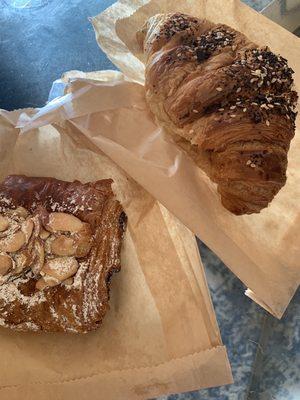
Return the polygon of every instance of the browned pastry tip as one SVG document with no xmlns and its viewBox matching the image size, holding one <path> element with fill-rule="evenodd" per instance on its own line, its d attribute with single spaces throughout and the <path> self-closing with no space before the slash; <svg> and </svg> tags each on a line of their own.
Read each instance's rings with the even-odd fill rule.
<svg viewBox="0 0 300 400">
<path fill-rule="evenodd" d="M 267 206 L 286 182 L 287 154 L 295 129 L 297 94 L 293 87 L 293 71 L 288 65 L 286 59 L 271 52 L 268 47 L 259 47 L 244 35 L 230 27 L 179 13 L 172 14 L 159 14 L 149 18 L 137 34 L 137 38 L 147 60 L 145 78 L 146 99 L 158 122 L 163 126 L 173 139 L 217 185 L 223 206 L 236 215 L 257 213 Z"/>
<path fill-rule="evenodd" d="M 120 203 L 116 199 L 111 187 L 113 181 L 109 179 L 86 183 L 61 181 L 53 178 L 36 178 L 13 175 L 6 178 L 0 185 L 0 326 L 22 331 L 62 332 L 84 333 L 98 328 L 108 308 L 110 279 L 112 274 L 120 270 L 120 254 L 122 241 L 126 226 L 126 216 Z"/>
</svg>

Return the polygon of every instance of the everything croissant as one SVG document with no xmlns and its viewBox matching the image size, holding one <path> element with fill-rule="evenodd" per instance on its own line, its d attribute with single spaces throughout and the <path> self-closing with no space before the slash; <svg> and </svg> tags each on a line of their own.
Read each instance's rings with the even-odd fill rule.
<svg viewBox="0 0 300 400">
<path fill-rule="evenodd" d="M 182 14 L 159 14 L 149 19 L 137 34 L 137 40 L 142 47 L 146 57 L 146 96 L 148 104 L 159 122 L 173 138 L 176 143 L 189 154 L 197 164 L 217 185 L 223 206 L 236 215 L 256 213 L 267 206 L 286 181 L 287 154 L 295 129 L 297 93 L 292 90 L 293 82 L 292 75 L 294 71 L 287 66 L 287 60 L 271 52 L 267 47 L 261 48 L 247 39 L 244 35 L 225 25 L 214 23 Z"/>
</svg>

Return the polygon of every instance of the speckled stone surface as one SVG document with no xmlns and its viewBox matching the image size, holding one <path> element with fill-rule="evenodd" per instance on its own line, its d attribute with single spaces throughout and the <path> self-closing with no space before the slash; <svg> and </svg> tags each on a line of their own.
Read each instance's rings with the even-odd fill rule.
<svg viewBox="0 0 300 400">
<path fill-rule="evenodd" d="M 257 11 L 260 11 L 264 9 L 267 5 L 271 3 L 271 0 L 241 0 L 245 3 L 253 8 Z"/>
<path fill-rule="evenodd" d="M 28 107 L 40 107 L 45 105 L 52 82 L 61 76 L 63 72 L 71 70 L 94 71 L 105 69 L 116 69 L 97 45 L 92 27 L 87 17 L 96 15 L 112 4 L 116 0 L 0 0 L 0 55 L 1 59 L 0 78 L 0 107 L 9 110 Z M 245 2 L 260 10 L 267 4 L 269 0 L 254 0 Z M 223 0 L 225 5 L 227 0 Z"/>
<path fill-rule="evenodd" d="M 226 345 L 233 373 L 234 385 L 160 397 L 159 400 L 300 400 L 300 291 L 298 291 L 281 321 L 276 320 L 244 295 L 245 288 L 240 282 L 209 249 L 199 242 L 202 257 L 223 341 Z M 0 52 L 2 61 L 0 72 L 0 108 L 11 109 L 23 107 L 40 107 L 46 102 L 52 82 L 64 72 L 73 69 L 88 71 L 115 68 L 96 44 L 92 28 L 88 20 L 88 16 L 96 15 L 114 2 L 113 0 L 0 0 Z M 248 4 L 260 12 L 270 1 L 268 0 L 244 0 Z M 56 85 L 50 96 L 60 95 L 62 88 Z M 31 2 L 32 7 L 25 9 L 20 6 Z"/>
</svg>

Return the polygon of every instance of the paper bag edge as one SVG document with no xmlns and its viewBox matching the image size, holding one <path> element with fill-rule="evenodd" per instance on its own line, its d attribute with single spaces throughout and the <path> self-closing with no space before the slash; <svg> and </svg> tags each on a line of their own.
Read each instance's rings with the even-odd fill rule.
<svg viewBox="0 0 300 400">
<path fill-rule="evenodd" d="M 123 400 L 124 398 L 137 399 L 144 399 L 169 394 L 225 385 L 233 383 L 233 379 L 225 345 L 222 345 L 162 363 L 155 366 L 124 369 L 125 370 L 116 370 L 101 374 L 94 374 L 84 377 L 80 377 L 53 382 L 39 382 L 29 383 L 25 385 L 10 385 L 0 387 L 1 400 L 19 398 L 18 396 L 21 392 L 23 400 L 46 399 L 56 399 L 59 395 L 67 397 L 78 394 L 78 387 L 84 385 L 89 391 L 89 396 L 93 397 L 93 393 L 99 393 L 99 389 L 109 394 L 110 400 Z M 134 371 L 139 375 L 136 382 L 132 382 L 132 373 Z M 41 397 L 44 386 L 47 386 L 46 397 Z M 49 386 L 53 387 L 53 391 L 49 391 Z M 209 372 L 203 373 L 204 368 Z M 49 397 L 49 393 L 55 393 Z M 205 359 L 203 362 L 203 355 L 205 355 Z M 162 382 L 162 380 L 167 381 L 169 383 Z M 127 384 L 131 381 L 131 385 Z"/>
</svg>

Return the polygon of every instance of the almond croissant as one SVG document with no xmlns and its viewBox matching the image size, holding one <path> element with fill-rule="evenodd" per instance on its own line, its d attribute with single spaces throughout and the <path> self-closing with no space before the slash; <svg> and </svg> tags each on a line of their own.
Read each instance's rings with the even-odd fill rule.
<svg viewBox="0 0 300 400">
<path fill-rule="evenodd" d="M 142 47 L 146 58 L 146 96 L 148 104 L 159 122 L 173 138 L 176 143 L 189 154 L 197 164 L 217 185 L 223 206 L 236 215 L 256 213 L 268 205 L 286 181 L 287 154 L 295 128 L 297 93 L 292 90 L 293 82 L 293 70 L 289 68 L 285 59 L 271 52 L 267 47 L 261 48 L 247 39 L 244 35 L 225 25 L 217 24 L 182 14 L 159 14 L 149 19 L 137 34 L 137 40 Z"/>
</svg>

